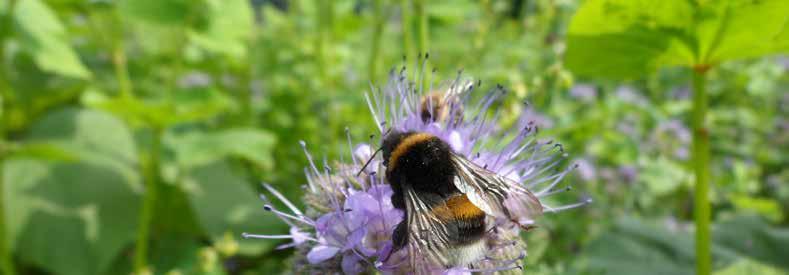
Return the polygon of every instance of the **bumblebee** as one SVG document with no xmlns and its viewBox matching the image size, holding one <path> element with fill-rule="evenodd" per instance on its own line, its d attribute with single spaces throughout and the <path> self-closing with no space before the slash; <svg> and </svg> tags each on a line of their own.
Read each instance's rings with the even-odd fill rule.
<svg viewBox="0 0 789 275">
<path fill-rule="evenodd" d="M 533 218 L 542 213 L 542 206 L 536 197 L 523 186 L 474 163 L 453 151 L 449 144 L 435 136 L 424 132 L 401 132 L 393 131 L 385 135 L 381 147 L 386 178 L 393 189 L 391 200 L 394 207 L 404 211 L 406 217 L 396 227 L 392 234 L 393 252 L 407 247 L 413 264 L 425 260 L 443 267 L 465 266 L 484 257 L 488 248 L 484 238 L 496 219 L 506 219 L 526 229 L 531 229 Z"/>
</svg>

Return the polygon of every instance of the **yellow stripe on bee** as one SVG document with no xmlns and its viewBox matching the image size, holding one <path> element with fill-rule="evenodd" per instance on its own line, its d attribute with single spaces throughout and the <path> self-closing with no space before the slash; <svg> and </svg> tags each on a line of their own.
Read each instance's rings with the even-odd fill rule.
<svg viewBox="0 0 789 275">
<path fill-rule="evenodd" d="M 419 143 L 430 139 L 434 137 L 433 135 L 426 133 L 418 133 L 407 136 L 403 139 L 396 147 L 392 152 L 389 159 L 389 165 L 388 170 L 392 170 L 396 167 L 398 159 L 414 145 Z"/>
<path fill-rule="evenodd" d="M 465 195 L 457 195 L 445 201 L 445 205 L 437 206 L 432 209 L 432 212 L 441 219 L 446 221 L 451 220 L 459 220 L 475 218 L 484 215 L 484 212 L 473 204 Z"/>
</svg>

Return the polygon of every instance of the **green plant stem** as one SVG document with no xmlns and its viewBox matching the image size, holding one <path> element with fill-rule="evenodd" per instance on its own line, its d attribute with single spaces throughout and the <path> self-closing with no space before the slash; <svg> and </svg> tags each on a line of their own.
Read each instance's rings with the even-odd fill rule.
<svg viewBox="0 0 789 275">
<path fill-rule="evenodd" d="M 693 114 L 692 118 L 693 134 L 693 165 L 695 173 L 695 214 L 696 234 L 695 238 L 696 242 L 696 265 L 697 275 L 707 275 L 711 274 L 711 243 L 710 220 L 711 212 L 708 194 L 709 188 L 709 162 L 710 158 L 709 146 L 709 133 L 705 123 L 705 118 L 707 110 L 707 105 L 705 67 L 699 67 L 693 70 L 692 82 L 693 86 Z"/>
<path fill-rule="evenodd" d="M 371 83 L 376 83 L 376 76 L 379 71 L 378 67 L 380 63 L 379 62 L 380 44 L 382 36 L 384 24 L 387 18 L 384 16 L 382 0 L 373 0 L 373 20 L 374 20 L 372 32 L 372 42 L 368 66 L 368 78 Z"/>
<path fill-rule="evenodd" d="M 152 133 L 151 145 L 144 170 L 145 182 L 145 190 L 143 203 L 138 225 L 135 254 L 134 263 L 134 270 L 139 273 L 147 268 L 147 253 L 150 236 L 150 231 L 153 219 L 155 206 L 156 206 L 160 166 L 161 143 L 162 129 L 155 128 Z"/>
<path fill-rule="evenodd" d="M 426 12 L 426 0 L 414 0 L 413 7 L 414 5 L 414 12 L 415 20 L 417 24 L 418 38 L 418 52 L 426 57 L 429 52 L 429 47 L 428 22 Z M 421 91 L 425 91 L 429 88 L 428 84 L 430 80 L 427 79 L 432 75 L 428 73 L 424 73 L 420 78 Z M 425 68 L 429 67 L 427 63 L 428 59 L 425 59 Z M 418 64 L 418 66 L 422 66 L 422 64 Z"/>
<path fill-rule="evenodd" d="M 5 114 L 9 101 L 11 86 L 7 77 L 5 57 L 5 42 L 7 38 L 11 36 L 12 31 L 11 28 L 13 21 L 13 12 L 16 1 L 9 0 L 6 7 L 6 13 L 1 17 L 2 27 L 0 27 L 0 270 L 2 274 L 12 275 L 16 274 L 7 237 L 5 213 L 6 209 L 6 197 L 4 181 L 4 168 L 7 151 L 4 147 L 6 143 L 6 118 Z"/>
<path fill-rule="evenodd" d="M 418 34 L 418 49 L 419 53 L 424 54 L 429 53 L 428 22 L 426 12 L 426 4 L 425 0 L 414 0 L 414 15 L 416 19 Z"/>
<path fill-rule="evenodd" d="M 403 46 L 403 51 L 404 61 L 407 66 L 411 66 L 416 63 L 413 62 L 414 57 L 413 36 L 412 30 L 413 30 L 411 14 L 411 0 L 401 0 L 401 23 Z"/>
<path fill-rule="evenodd" d="M 15 272 L 12 260 L 12 256 L 10 250 L 10 246 L 7 242 L 6 226 L 5 219 L 5 210 L 6 198 L 4 182 L 4 173 L 5 158 L 8 150 L 4 147 L 6 146 L 5 117 L 6 102 L 8 98 L 7 92 L 10 87 L 6 81 L 5 77 L 4 60 L 0 59 L 0 66 L 4 67 L 0 71 L 0 78 L 2 78 L 0 85 L 0 113 L 0 271 L 4 274 L 14 275 Z M 4 55 L 4 51 L 0 50 L 0 55 Z"/>
<path fill-rule="evenodd" d="M 120 96 L 124 99 L 131 99 L 133 96 L 132 92 L 133 88 L 129 76 L 127 64 L 127 59 L 124 50 L 122 46 L 117 45 L 113 50 L 113 60 L 115 75 L 118 82 Z"/>
<path fill-rule="evenodd" d="M 328 55 L 331 51 L 330 47 L 333 19 L 333 1 L 317 0 L 317 5 L 319 8 L 318 14 L 317 27 L 319 34 L 317 38 L 316 51 L 318 66 L 320 77 L 324 84 L 329 86 L 332 84 L 329 78 L 328 71 Z"/>
<path fill-rule="evenodd" d="M 153 133 L 152 142 L 148 157 L 143 168 L 143 174 L 145 183 L 142 208 L 140 214 L 135 247 L 135 252 L 133 265 L 135 274 L 141 274 L 147 267 L 147 253 L 150 236 L 150 231 L 157 194 L 157 185 L 158 179 L 161 130 L 157 129 Z M 132 83 L 129 75 L 125 51 L 122 40 L 116 39 L 113 44 L 112 60 L 120 97 L 125 100 L 133 100 L 135 96 Z"/>
</svg>

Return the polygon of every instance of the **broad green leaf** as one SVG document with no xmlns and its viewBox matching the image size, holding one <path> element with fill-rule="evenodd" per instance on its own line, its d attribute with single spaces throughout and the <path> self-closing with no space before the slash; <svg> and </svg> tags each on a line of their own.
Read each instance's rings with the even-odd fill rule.
<svg viewBox="0 0 789 275">
<path fill-rule="evenodd" d="M 737 194 L 731 196 L 731 202 L 737 209 L 746 213 L 758 213 L 771 221 L 778 222 L 782 220 L 784 215 L 780 203 L 772 199 L 748 196 L 744 195 L 735 195 Z"/>
<path fill-rule="evenodd" d="M 693 239 L 688 232 L 672 232 L 653 226 L 648 225 L 638 220 L 630 218 L 624 218 L 617 223 L 616 227 L 590 243 L 584 253 L 588 258 L 588 268 L 601 274 L 674 274 L 678 275 L 689 274 L 694 274 L 694 264 Z"/>
<path fill-rule="evenodd" d="M 196 265 L 197 256 L 201 245 L 193 238 L 176 235 L 168 235 L 157 242 L 151 247 L 152 257 L 152 262 L 151 263 L 158 271 L 163 272 L 175 269 L 184 270 L 189 270 L 189 268 Z"/>
<path fill-rule="evenodd" d="M 647 0 L 592 0 L 585 2 L 573 18 L 568 31 L 567 42 L 566 63 L 569 69 L 577 74 L 584 75 L 617 78 L 629 78 L 643 75 L 664 66 L 693 64 L 693 49 L 689 47 L 692 30 L 693 7 L 688 1 L 680 0 L 653 1 Z"/>
<path fill-rule="evenodd" d="M 129 166 L 136 165 L 137 153 L 135 144 L 130 131 L 121 120 L 105 112 L 90 110 L 70 108 L 51 112 L 45 117 L 31 127 L 31 140 L 64 141 L 71 143 L 82 151 L 88 151 L 107 156 Z"/>
<path fill-rule="evenodd" d="M 96 274 L 103 270 L 125 246 L 131 243 L 134 239 L 139 207 L 139 194 L 130 188 L 130 183 L 119 173 L 111 169 L 90 164 L 79 163 L 75 164 L 48 164 L 47 168 L 49 175 L 29 187 L 16 190 L 12 195 L 26 201 L 30 211 L 23 228 L 16 237 L 16 250 L 22 259 L 36 264 L 54 273 L 61 274 Z M 10 169 L 9 183 L 28 176 Z"/>
<path fill-rule="evenodd" d="M 136 127 L 149 127 L 153 126 L 163 129 L 181 123 L 204 120 L 212 118 L 235 107 L 234 100 L 216 90 L 210 89 L 196 89 L 194 90 L 179 90 L 164 98 L 146 99 L 119 96 L 112 98 L 98 91 L 90 90 L 83 94 L 81 100 L 86 105 L 114 113 Z"/>
<path fill-rule="evenodd" d="M 204 0 L 119 0 L 118 5 L 119 14 L 126 26 L 134 33 L 135 41 L 149 56 L 162 56 L 169 59 L 182 54 L 183 46 L 188 40 L 189 29 L 196 25 L 204 24 L 206 9 Z"/>
<path fill-rule="evenodd" d="M 71 46 L 66 31 L 55 14 L 46 4 L 39 0 L 26 0 L 17 2 L 14 12 L 14 20 L 19 40 L 23 49 L 33 57 L 37 65 L 41 70 L 74 78 L 88 78 L 92 75 L 80 60 L 77 54 Z"/>
<path fill-rule="evenodd" d="M 48 167 L 45 162 L 21 158 L 19 159 L 10 159 L 3 162 L 3 180 L 5 184 L 3 193 L 6 213 L 5 213 L 7 228 L 7 238 L 11 247 L 11 251 L 15 250 L 17 236 L 22 232 L 29 218 L 30 214 L 34 211 L 29 200 L 25 196 L 17 195 L 25 193 L 23 191 L 34 187 L 37 183 L 50 176 Z"/>
<path fill-rule="evenodd" d="M 789 229 L 785 228 L 775 228 L 766 223 L 760 218 L 753 216 L 740 216 L 717 224 L 714 228 L 713 238 L 715 247 L 719 249 L 738 254 L 742 257 L 746 257 L 751 259 L 789 271 L 789 262 L 786 261 L 786 255 L 789 255 Z"/>
<path fill-rule="evenodd" d="M 717 275 L 737 275 L 748 274 L 771 275 L 785 275 L 787 272 L 760 263 L 758 262 L 746 259 L 742 259 L 731 265 L 721 270 L 717 271 L 712 274 Z"/>
<path fill-rule="evenodd" d="M 17 254 L 23 261 L 35 264 L 51 272 L 59 274 L 98 274 L 105 270 L 123 248 L 134 240 L 140 197 L 139 181 L 133 166 L 137 164 L 134 145 L 131 134 L 119 120 L 101 112 L 70 109 L 61 111 L 54 112 L 31 127 L 29 140 L 61 147 L 79 157 L 71 162 L 54 162 L 24 158 L 14 158 L 5 163 L 5 181 L 7 185 L 8 211 L 12 219 L 10 233 Z"/>
<path fill-rule="evenodd" d="M 184 180 L 184 188 L 190 196 L 188 196 L 201 224 L 215 241 L 221 241 L 226 233 L 239 237 L 243 232 L 268 233 L 277 234 L 285 231 L 285 224 L 270 213 L 264 210 L 255 190 L 251 189 L 247 180 L 232 169 L 227 163 L 219 161 L 191 169 Z M 259 240 L 245 240 L 240 242 L 239 253 L 247 255 L 256 254 L 272 248 L 275 242 Z"/>
<path fill-rule="evenodd" d="M 12 144 L 8 156 L 11 158 L 31 158 L 43 160 L 62 161 L 73 161 L 78 158 L 75 154 L 54 143 L 44 142 L 27 142 L 29 143 L 17 144 Z"/>
<path fill-rule="evenodd" d="M 759 57 L 763 55 L 781 52 L 789 53 L 786 37 L 780 37 L 781 33 L 786 31 L 789 20 L 789 1 L 781 0 L 730 0 L 728 1 L 712 1 L 701 6 L 701 12 L 703 20 L 699 25 L 697 30 L 702 51 L 703 61 L 708 64 L 714 64 L 735 59 Z"/>
<path fill-rule="evenodd" d="M 191 37 L 192 41 L 201 47 L 211 52 L 223 54 L 230 57 L 238 59 L 243 59 L 246 55 L 246 45 L 253 31 L 253 16 L 250 2 L 246 0 L 206 0 L 209 7 L 209 17 L 208 27 L 204 30 L 195 31 L 191 33 Z"/>
<path fill-rule="evenodd" d="M 200 13 L 203 6 L 202 1 L 184 0 L 122 0 L 118 2 L 118 8 L 121 15 L 131 19 L 151 24 L 164 25 L 187 25 L 189 20 L 196 14 Z"/>
<path fill-rule="evenodd" d="M 136 147 L 130 131 L 123 122 L 110 114 L 99 111 L 70 108 L 52 112 L 31 127 L 30 140 L 44 142 L 58 147 L 58 149 L 78 157 L 81 162 L 87 162 L 113 169 L 121 173 L 130 182 L 137 182 L 141 179 L 136 167 L 138 164 Z"/>
<path fill-rule="evenodd" d="M 643 195 L 648 197 L 657 196 L 663 196 L 675 191 L 681 184 L 690 180 L 690 175 L 685 171 L 683 167 L 665 157 L 659 157 L 655 158 L 643 158 L 641 166 L 643 171 L 638 177 L 639 183 L 641 183 L 648 188 L 649 192 Z"/>
<path fill-rule="evenodd" d="M 671 230 L 631 218 L 623 218 L 617 222 L 616 226 L 589 244 L 584 253 L 587 257 L 586 262 L 590 270 L 608 274 L 694 274 L 695 267 L 694 242 L 691 231 L 675 229 Z M 789 251 L 789 230 L 773 228 L 756 217 L 741 216 L 713 225 L 713 249 L 714 269 L 726 269 L 731 263 L 744 260 L 760 262 L 787 270 L 789 267 L 783 258 Z"/>
<path fill-rule="evenodd" d="M 237 128 L 223 130 L 216 132 L 199 132 L 195 131 L 180 135 L 166 135 L 165 142 L 169 147 L 173 148 L 176 154 L 177 161 L 181 166 L 189 168 L 208 164 L 212 162 L 220 160 L 227 157 L 239 157 L 254 163 L 259 166 L 265 169 L 269 169 L 273 167 L 273 162 L 271 153 L 276 140 L 274 136 L 268 132 L 259 129 L 249 128 Z"/>
<path fill-rule="evenodd" d="M 712 65 L 732 59 L 755 57 L 789 50 L 784 33 L 789 15 L 789 1 L 779 0 L 750 1 L 746 0 L 722 0 L 699 3 L 682 0 L 591 0 L 585 2 L 573 18 L 568 31 L 567 41 L 566 64 L 574 72 L 581 75 L 614 78 L 632 78 L 644 75 L 663 67 L 676 66 Z"/>
</svg>

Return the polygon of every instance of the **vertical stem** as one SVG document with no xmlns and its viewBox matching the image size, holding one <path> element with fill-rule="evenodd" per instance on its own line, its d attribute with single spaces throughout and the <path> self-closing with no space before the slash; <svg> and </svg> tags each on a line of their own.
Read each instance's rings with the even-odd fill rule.
<svg viewBox="0 0 789 275">
<path fill-rule="evenodd" d="M 413 39 L 413 29 L 411 13 L 411 0 L 401 0 L 401 24 L 403 43 L 403 49 L 404 61 L 407 66 L 411 66 L 415 64 L 413 61 L 414 56 Z"/>
<path fill-rule="evenodd" d="M 693 113 L 692 117 L 693 131 L 693 165 L 695 173 L 695 197 L 696 251 L 696 265 L 697 275 L 707 275 L 711 274 L 711 243 L 710 222 L 711 210 L 708 196 L 709 184 L 709 163 L 710 157 L 709 146 L 709 133 L 705 123 L 705 117 L 707 110 L 706 81 L 705 75 L 706 67 L 698 67 L 694 69 L 692 78 L 693 90 Z"/>
<path fill-rule="evenodd" d="M 330 51 L 330 43 L 333 20 L 333 1 L 317 0 L 317 6 L 319 7 L 317 24 L 317 28 L 319 33 L 316 45 L 316 52 L 318 64 L 318 68 L 321 79 L 326 85 L 331 85 L 327 70 L 328 64 L 327 56 Z"/>
<path fill-rule="evenodd" d="M 426 57 L 429 52 L 428 27 L 427 15 L 425 11 L 426 9 L 426 4 L 425 0 L 414 0 L 414 11 L 415 19 L 417 24 L 418 36 L 418 51 L 421 55 L 425 55 Z M 425 91 L 429 88 L 428 84 L 429 82 L 428 77 L 432 75 L 428 73 L 424 73 L 422 77 L 419 78 L 421 82 L 419 85 L 421 85 L 421 91 Z M 428 68 L 427 63 L 427 59 L 425 59 L 425 68 Z M 419 67 L 423 64 L 418 64 Z"/>
<path fill-rule="evenodd" d="M 379 71 L 378 67 L 380 63 L 379 62 L 380 44 L 382 36 L 384 24 L 387 18 L 384 16 L 382 0 L 373 0 L 373 21 L 374 19 L 372 34 L 372 43 L 370 55 L 369 60 L 368 71 L 369 75 L 368 78 L 371 83 L 376 83 L 376 76 Z"/>
<path fill-rule="evenodd" d="M 429 52 L 428 25 L 428 19 L 425 11 L 426 7 L 425 8 L 426 4 L 425 0 L 414 0 L 414 14 L 416 18 L 417 27 L 418 33 L 418 53 L 425 54 Z"/>
<path fill-rule="evenodd" d="M 152 137 L 150 150 L 144 170 L 145 182 L 145 190 L 143 203 L 138 225 L 135 254 L 134 263 L 135 272 L 138 274 L 142 273 L 147 267 L 147 253 L 150 236 L 150 231 L 156 204 L 160 168 L 159 159 L 161 151 L 161 142 L 162 130 L 158 128 L 154 128 L 152 132 Z"/>
<path fill-rule="evenodd" d="M 6 153 L 4 146 L 6 137 L 5 112 L 8 103 L 11 87 L 7 77 L 5 58 L 5 42 L 6 38 L 11 36 L 11 29 L 13 18 L 13 11 L 15 4 L 15 0 L 9 0 L 6 7 L 6 13 L 0 19 L 2 19 L 2 27 L 0 27 L 0 273 L 12 275 L 15 273 L 10 246 L 7 238 L 5 218 L 5 211 L 6 198 L 4 182 L 4 161 Z"/>
<path fill-rule="evenodd" d="M 249 58 L 250 60 L 247 65 L 247 69 L 244 73 L 246 86 L 241 88 L 241 95 L 243 123 L 246 126 L 250 126 L 254 127 L 257 123 L 257 119 L 253 107 L 253 83 L 259 75 L 257 62 L 260 61 L 260 49 L 259 44 L 260 22 L 253 22 L 253 29 L 251 37 L 248 43 L 250 43 L 248 47 L 249 51 Z"/>
<path fill-rule="evenodd" d="M 10 250 L 10 246 L 7 242 L 6 226 L 5 219 L 5 210 L 6 198 L 4 182 L 4 161 L 7 153 L 6 144 L 6 137 L 5 112 L 7 105 L 8 97 L 9 99 L 8 93 L 10 86 L 6 80 L 5 63 L 2 57 L 0 57 L 0 66 L 3 66 L 0 70 L 0 78 L 2 78 L 0 85 L 0 270 L 2 274 L 15 274 L 12 258 Z M 5 54 L 3 50 L 0 50 L 0 56 Z M 0 48 L 4 48 L 4 44 L 0 44 Z"/>
<path fill-rule="evenodd" d="M 121 45 L 115 45 L 113 52 L 112 59 L 114 66 L 115 75 L 118 82 L 119 88 L 119 92 L 120 96 L 124 99 L 131 99 L 133 96 L 132 92 L 133 88 L 129 77 L 127 64 L 127 60 L 124 49 Z M 118 44 L 123 42 L 117 42 Z"/>
</svg>

